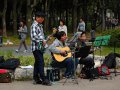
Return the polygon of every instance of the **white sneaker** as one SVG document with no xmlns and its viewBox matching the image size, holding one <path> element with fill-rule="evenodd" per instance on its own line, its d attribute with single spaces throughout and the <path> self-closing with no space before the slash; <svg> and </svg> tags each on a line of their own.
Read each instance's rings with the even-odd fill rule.
<svg viewBox="0 0 120 90">
<path fill-rule="evenodd" d="M 19 51 L 20 50 L 16 50 L 17 54 Z"/>
<path fill-rule="evenodd" d="M 28 52 L 26 51 L 28 50 L 24 50 L 24 53 Z"/>
</svg>

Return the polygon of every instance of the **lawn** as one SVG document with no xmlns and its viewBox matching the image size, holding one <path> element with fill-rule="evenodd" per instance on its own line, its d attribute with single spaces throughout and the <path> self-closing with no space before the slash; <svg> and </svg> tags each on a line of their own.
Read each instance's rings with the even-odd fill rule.
<svg viewBox="0 0 120 90">
<path fill-rule="evenodd" d="M 116 47 L 105 46 L 101 46 L 101 48 L 97 48 L 95 51 L 95 54 L 98 55 L 106 56 L 107 55 L 111 52 L 120 53 L 120 48 Z M 96 47 L 95 46 L 95 48 L 96 48 Z"/>
</svg>

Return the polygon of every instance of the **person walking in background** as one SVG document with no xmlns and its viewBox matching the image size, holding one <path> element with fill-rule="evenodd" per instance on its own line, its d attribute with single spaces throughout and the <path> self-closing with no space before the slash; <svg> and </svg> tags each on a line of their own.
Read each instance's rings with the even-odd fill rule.
<svg viewBox="0 0 120 90">
<path fill-rule="evenodd" d="M 16 52 L 19 52 L 22 46 L 23 44 L 25 48 L 24 52 L 27 52 L 28 49 L 27 48 L 26 42 L 25 41 L 28 33 L 27 30 L 26 22 L 23 20 L 20 21 L 20 26 L 18 31 L 19 33 L 20 44 L 18 50 L 17 48 Z"/>
<path fill-rule="evenodd" d="M 58 28 L 59 32 L 62 31 L 64 31 L 66 34 L 67 37 L 67 26 L 65 24 L 64 20 L 60 19 L 59 23 L 60 23 L 59 27 Z"/>
<path fill-rule="evenodd" d="M 85 32 L 85 23 L 82 18 L 81 18 L 77 28 L 77 32 Z"/>
<path fill-rule="evenodd" d="M 45 38 L 43 30 L 43 24 L 42 24 L 44 21 L 45 14 L 42 12 L 36 12 L 35 15 L 35 20 L 31 26 L 31 49 L 35 59 L 34 65 L 33 80 L 34 78 L 33 84 L 39 84 L 48 85 L 50 86 L 51 84 L 49 80 L 45 78 L 44 69 L 44 63 L 43 52 L 39 47 L 39 43 L 42 42 L 42 44 L 43 48 L 46 44 Z"/>
</svg>

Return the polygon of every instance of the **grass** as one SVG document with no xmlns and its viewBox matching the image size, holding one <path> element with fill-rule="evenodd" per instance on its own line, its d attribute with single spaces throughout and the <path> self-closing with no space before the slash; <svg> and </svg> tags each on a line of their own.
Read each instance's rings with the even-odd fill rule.
<svg viewBox="0 0 120 90">
<path fill-rule="evenodd" d="M 32 65 L 33 67 L 34 63 L 34 57 L 32 56 L 17 56 L 13 55 L 13 52 L 11 51 L 6 51 L 8 52 L 4 51 L 0 51 L 0 56 L 4 56 L 5 61 L 6 60 L 10 58 L 18 58 L 20 60 L 20 64 L 23 66 Z M 50 62 L 51 58 L 50 59 L 50 55 L 46 54 L 44 54 L 44 58 L 45 66 L 48 66 Z"/>
<path fill-rule="evenodd" d="M 95 55 L 100 55 L 105 56 L 109 54 L 111 52 L 113 52 L 120 53 L 120 48 L 117 47 L 113 48 L 115 47 L 103 46 L 102 46 L 100 51 L 100 48 L 95 51 Z M 115 52 L 114 50 L 115 48 Z"/>
</svg>

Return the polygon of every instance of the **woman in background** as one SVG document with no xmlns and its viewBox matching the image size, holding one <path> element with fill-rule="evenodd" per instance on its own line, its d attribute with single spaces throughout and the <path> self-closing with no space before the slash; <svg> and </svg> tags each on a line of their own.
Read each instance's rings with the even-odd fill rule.
<svg viewBox="0 0 120 90">
<path fill-rule="evenodd" d="M 67 37 L 67 26 L 65 24 L 64 20 L 61 19 L 59 22 L 60 24 L 58 28 L 59 32 L 62 31 L 64 31 L 66 34 Z"/>
<path fill-rule="evenodd" d="M 24 20 L 20 21 L 20 26 L 18 32 L 19 32 L 20 40 L 19 48 L 15 51 L 18 53 L 19 52 L 22 46 L 23 44 L 25 48 L 24 52 L 27 52 L 28 49 L 27 48 L 26 42 L 25 42 L 27 35 L 27 28 L 26 24 Z"/>
</svg>

